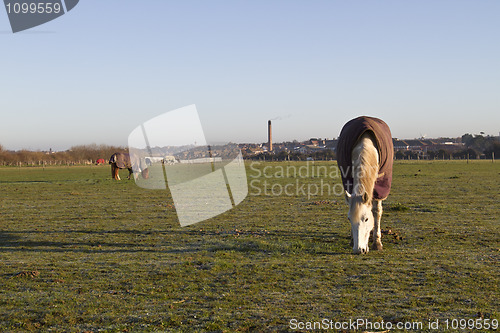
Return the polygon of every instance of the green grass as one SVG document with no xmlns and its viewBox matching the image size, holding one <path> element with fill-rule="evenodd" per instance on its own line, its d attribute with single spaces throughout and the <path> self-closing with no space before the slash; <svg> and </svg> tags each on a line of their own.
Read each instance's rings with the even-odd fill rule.
<svg viewBox="0 0 500 333">
<path fill-rule="evenodd" d="M 500 242 L 498 206 L 500 199 L 500 163 L 485 162 L 438 161 L 434 162 L 396 162 L 392 192 L 385 204 L 382 223 L 384 251 L 359 255 L 351 255 L 347 209 L 343 197 L 327 192 L 340 182 L 331 172 L 333 163 L 248 163 L 249 195 L 239 206 L 210 220 L 183 228 L 179 226 L 169 192 L 142 189 L 126 179 L 119 182 L 111 180 L 109 167 L 0 168 L 0 331 L 111 332 L 159 331 L 186 332 L 291 332 L 290 320 L 309 322 L 322 320 L 347 321 L 362 318 L 378 322 L 421 321 L 426 332 L 429 320 L 476 319 L 500 319 Z M 326 184 L 315 196 L 311 192 L 322 184 Z M 278 195 L 287 184 L 288 194 Z"/>
</svg>

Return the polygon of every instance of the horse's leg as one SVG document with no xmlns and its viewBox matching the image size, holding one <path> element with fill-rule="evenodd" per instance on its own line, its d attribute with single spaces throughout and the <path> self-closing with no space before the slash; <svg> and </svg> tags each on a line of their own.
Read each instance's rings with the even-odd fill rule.
<svg viewBox="0 0 500 333">
<path fill-rule="evenodd" d="M 130 179 L 130 178 L 133 172 L 133 169 L 132 168 L 128 168 L 129 174 L 127 179 L 131 180 Z"/>
<path fill-rule="evenodd" d="M 374 219 L 374 227 L 372 235 L 373 237 L 373 242 L 372 249 L 375 250 L 382 250 L 383 246 L 382 247 L 381 236 L 381 219 L 383 210 L 382 207 L 382 200 L 373 200 L 377 202 L 376 203 L 373 207 Z"/>
<path fill-rule="evenodd" d="M 118 180 L 117 177 L 117 168 L 115 164 L 111 164 L 111 171 L 112 179 Z"/>
<path fill-rule="evenodd" d="M 115 172 L 114 177 L 116 180 L 121 180 L 119 176 L 119 169 L 116 165 L 114 168 L 115 168 Z"/>
</svg>

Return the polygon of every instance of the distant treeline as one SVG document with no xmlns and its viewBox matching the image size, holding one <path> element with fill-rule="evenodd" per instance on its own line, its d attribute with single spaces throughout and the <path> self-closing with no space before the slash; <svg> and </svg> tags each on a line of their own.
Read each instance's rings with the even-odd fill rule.
<svg viewBox="0 0 500 333">
<path fill-rule="evenodd" d="M 466 134 L 461 137 L 462 146 L 453 145 L 448 147 L 438 146 L 441 148 L 435 149 L 431 146 L 426 151 L 418 150 L 399 150 L 395 152 L 395 159 L 427 159 L 431 160 L 438 159 L 493 159 L 491 158 L 500 159 L 500 141 L 499 137 Z"/>
<path fill-rule="evenodd" d="M 475 151 L 478 156 L 478 158 L 483 157 L 490 159 L 491 157 L 500 158 L 500 137 L 487 136 L 479 135 L 466 134 L 462 136 L 462 141 L 466 147 L 468 152 L 470 150 Z"/>
<path fill-rule="evenodd" d="M 91 144 L 87 145 L 72 146 L 69 150 L 61 152 L 48 152 L 23 150 L 15 151 L 6 150 L 0 144 L 0 166 L 23 166 L 63 165 L 86 164 L 93 164 L 99 159 L 104 159 L 106 163 L 111 155 L 116 152 L 125 152 L 129 149 L 122 147 L 103 145 Z M 395 152 L 395 159 L 483 159 L 500 158 L 500 142 L 498 137 L 466 134 L 461 137 L 462 146 L 454 146 L 446 147 L 440 146 L 440 148 L 435 150 L 430 149 L 422 150 L 399 150 Z M 275 153 L 264 153 L 256 155 L 248 155 L 244 154 L 244 159 L 284 161 L 285 160 L 332 160 L 336 159 L 335 151 L 329 149 L 303 153 L 286 151 L 282 151 Z"/>
<path fill-rule="evenodd" d="M 99 159 L 103 159 L 107 162 L 112 153 L 128 151 L 126 148 L 106 145 L 100 145 L 92 144 L 90 145 L 86 145 L 72 146 L 69 150 L 60 152 L 53 152 L 31 151 L 25 150 L 13 151 L 5 150 L 0 144 L 0 165 L 7 166 L 34 166 L 57 165 L 93 164 Z"/>
</svg>

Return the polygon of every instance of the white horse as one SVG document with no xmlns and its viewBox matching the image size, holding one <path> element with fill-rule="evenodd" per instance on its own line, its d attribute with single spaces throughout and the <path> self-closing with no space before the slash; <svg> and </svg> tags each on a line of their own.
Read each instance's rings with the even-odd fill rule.
<svg viewBox="0 0 500 333">
<path fill-rule="evenodd" d="M 382 250 L 381 229 L 382 201 L 386 199 L 390 190 L 392 178 L 393 147 L 391 134 L 388 126 L 380 119 L 368 117 L 359 117 L 347 123 L 342 130 L 337 149 L 337 159 L 342 172 L 346 198 L 349 208 L 348 216 L 351 226 L 353 253 L 367 253 L 369 249 L 369 238 L 371 232 L 373 237 L 372 250 Z"/>
<path fill-rule="evenodd" d="M 353 149 L 352 153 L 353 169 L 353 192 L 351 195 L 346 189 L 345 194 L 349 207 L 348 218 L 351 224 L 352 242 L 354 253 L 366 253 L 370 250 L 368 246 L 370 233 L 373 230 L 373 244 L 372 248 L 376 250 L 382 250 L 381 231 L 380 224 L 382 213 L 382 200 L 373 200 L 373 194 L 374 186 L 378 176 L 379 164 L 379 155 L 374 141 L 369 134 L 363 134 L 358 143 Z"/>
</svg>

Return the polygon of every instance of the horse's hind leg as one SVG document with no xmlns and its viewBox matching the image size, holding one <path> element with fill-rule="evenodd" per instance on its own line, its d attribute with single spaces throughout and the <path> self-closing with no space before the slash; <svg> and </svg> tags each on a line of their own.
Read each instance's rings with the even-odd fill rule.
<svg viewBox="0 0 500 333">
<path fill-rule="evenodd" d="M 373 240 L 372 249 L 375 250 L 382 250 L 383 246 L 382 247 L 381 236 L 381 219 L 383 210 L 382 207 L 382 200 L 373 200 L 376 201 L 376 205 L 373 206 L 374 220 L 374 227 L 372 235 L 373 236 Z"/>
</svg>

